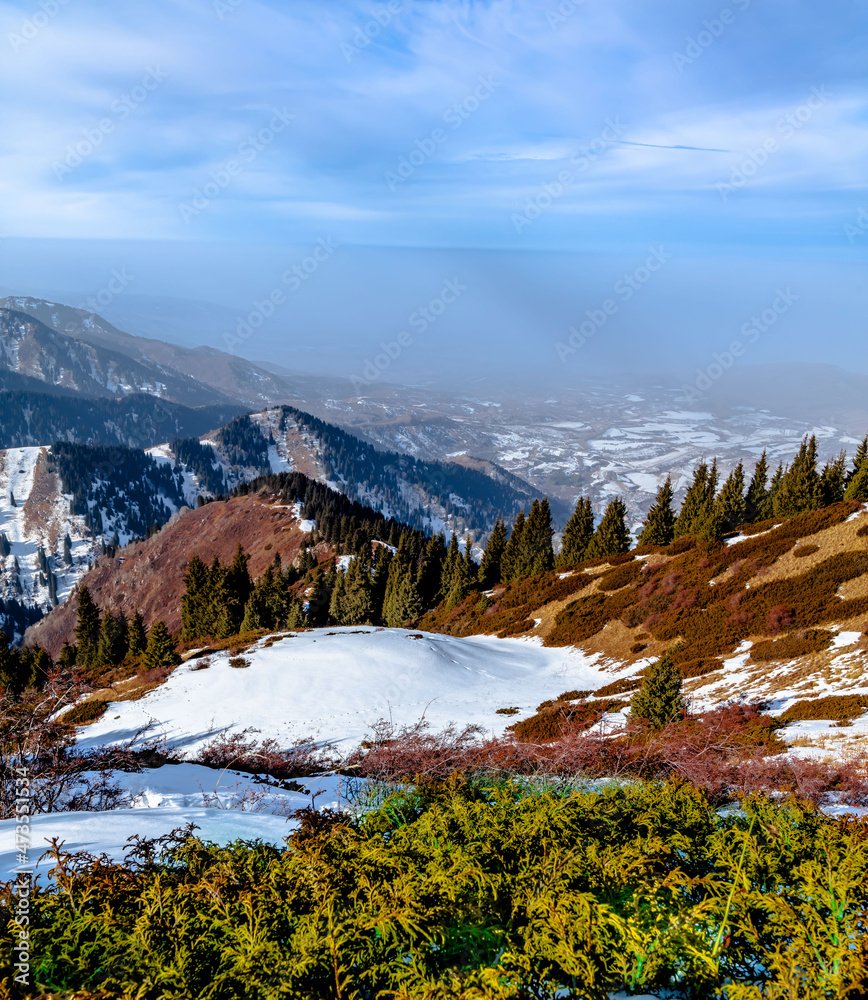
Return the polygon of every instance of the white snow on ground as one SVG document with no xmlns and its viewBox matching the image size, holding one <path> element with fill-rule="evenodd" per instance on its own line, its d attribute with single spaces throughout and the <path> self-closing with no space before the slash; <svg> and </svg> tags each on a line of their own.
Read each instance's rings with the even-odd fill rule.
<svg viewBox="0 0 868 1000">
<path fill-rule="evenodd" d="M 861 637 L 862 633 L 855 631 L 842 631 L 835 636 L 830 647 L 836 649 L 846 647 L 855 644 Z"/>
<path fill-rule="evenodd" d="M 113 860 L 123 860 L 128 838 L 134 834 L 150 838 L 159 837 L 191 822 L 199 827 L 195 834 L 205 840 L 226 844 L 237 839 L 251 840 L 259 839 L 278 844 L 292 831 L 294 824 L 279 816 L 234 810 L 171 807 L 160 809 L 125 809 L 106 812 L 76 812 L 41 814 L 30 817 L 31 844 L 26 867 L 17 865 L 18 852 L 15 846 L 15 819 L 0 821 L 0 872 L 8 879 L 15 870 L 38 870 L 46 873 L 54 864 L 50 858 L 39 859 L 54 837 L 64 842 L 64 849 L 71 852 L 86 851 L 96 854 L 107 853 Z"/>
<path fill-rule="evenodd" d="M 522 718 L 533 713 L 540 702 L 573 688 L 592 690 L 611 682 L 616 675 L 596 665 L 597 658 L 571 648 L 544 648 L 538 640 L 506 639 L 484 636 L 462 638 L 397 629 L 345 628 L 311 630 L 282 638 L 269 647 L 246 652 L 249 668 L 230 668 L 228 653 L 214 655 L 209 669 L 195 670 L 196 660 L 179 666 L 165 683 L 138 701 L 112 703 L 101 720 L 81 730 L 80 744 L 84 747 L 125 742 L 150 720 L 157 720 L 148 737 L 165 739 L 168 746 L 187 753 L 203 746 L 218 732 L 255 726 L 260 740 L 271 736 L 284 745 L 308 736 L 331 742 L 358 743 L 378 719 L 390 719 L 397 725 L 414 724 L 424 717 L 436 731 L 450 723 L 474 723 L 499 734 L 514 719 L 495 714 L 500 707 L 519 706 Z"/>
</svg>

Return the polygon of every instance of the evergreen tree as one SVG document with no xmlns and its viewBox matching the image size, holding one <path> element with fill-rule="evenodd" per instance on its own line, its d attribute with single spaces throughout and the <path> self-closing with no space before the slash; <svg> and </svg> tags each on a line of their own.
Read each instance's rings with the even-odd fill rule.
<svg viewBox="0 0 868 1000">
<path fill-rule="evenodd" d="M 812 434 L 810 438 L 806 436 L 792 464 L 784 473 L 773 499 L 774 516 L 789 517 L 820 508 L 823 502 L 820 477 L 817 471 L 816 438 Z"/>
<path fill-rule="evenodd" d="M 676 517 L 673 507 L 673 498 L 674 494 L 671 481 L 671 477 L 667 477 L 666 481 L 658 490 L 654 503 L 649 510 L 648 516 L 638 541 L 639 545 L 649 545 L 662 546 L 667 545 L 673 540 Z"/>
<path fill-rule="evenodd" d="M 520 578 L 522 571 L 522 556 L 523 542 L 526 520 L 524 512 L 522 509 L 517 515 L 504 551 L 502 562 L 502 582 L 507 582 Z"/>
<path fill-rule="evenodd" d="M 232 563 L 225 574 L 226 605 L 233 625 L 233 631 L 237 631 L 242 621 L 245 607 L 252 591 L 252 583 L 247 566 L 249 558 L 239 543 Z"/>
<path fill-rule="evenodd" d="M 459 558 L 455 564 L 446 599 L 447 608 L 452 608 L 461 602 L 470 592 L 478 574 L 474 563 L 469 558 Z"/>
<path fill-rule="evenodd" d="M 738 525 L 744 523 L 746 514 L 745 489 L 745 481 L 743 464 L 739 462 L 723 485 L 715 501 L 715 520 L 714 536 L 731 531 Z"/>
<path fill-rule="evenodd" d="M 503 557 L 507 540 L 506 526 L 503 520 L 498 518 L 495 524 L 487 544 L 478 570 L 477 579 L 480 587 L 484 590 L 489 590 L 500 582 Z"/>
<path fill-rule="evenodd" d="M 65 640 L 58 658 L 58 666 L 64 669 L 70 669 L 76 665 L 77 661 L 77 647 Z"/>
<path fill-rule="evenodd" d="M 73 566 L 73 559 L 71 538 L 68 533 L 64 536 L 63 549 L 63 557 L 65 565 L 69 567 Z"/>
<path fill-rule="evenodd" d="M 395 594 L 391 610 L 391 620 L 389 624 L 394 628 L 416 619 L 422 613 L 423 607 L 414 578 L 410 573 L 404 575 Z"/>
<path fill-rule="evenodd" d="M 149 633 L 147 645 L 144 656 L 144 663 L 150 669 L 156 669 L 161 667 L 175 665 L 180 659 L 177 654 L 175 645 L 164 622 L 160 620 L 155 623 Z"/>
<path fill-rule="evenodd" d="M 444 564 L 447 557 L 447 551 L 443 534 L 437 534 L 430 538 L 426 544 L 417 578 L 417 588 L 424 607 L 430 607 L 434 605 L 440 591 Z"/>
<path fill-rule="evenodd" d="M 389 571 L 393 556 L 390 550 L 384 546 L 376 546 L 376 559 L 371 584 L 371 617 L 376 622 L 383 622 L 383 608 L 388 580 Z M 439 588 L 439 571 L 437 584 Z"/>
<path fill-rule="evenodd" d="M 285 624 L 286 629 L 294 631 L 304 627 L 306 623 L 304 612 L 301 602 L 297 597 L 293 596 L 289 602 L 287 616 Z"/>
<path fill-rule="evenodd" d="M 847 484 L 844 495 L 844 499 L 851 500 L 868 500 L 868 461 L 863 461 L 860 465 L 858 470 L 852 475 Z"/>
<path fill-rule="evenodd" d="M 701 463 L 694 472 L 694 478 L 686 493 L 684 501 L 674 526 L 674 537 L 678 538 L 687 535 L 703 537 L 708 529 L 707 523 L 713 512 L 718 476 L 716 459 L 710 469 L 705 462 Z"/>
<path fill-rule="evenodd" d="M 351 561 L 344 579 L 342 606 L 342 624 L 370 624 L 372 611 L 371 590 L 371 583 L 366 561 L 358 555 Z"/>
<path fill-rule="evenodd" d="M 546 497 L 541 500 L 534 500 L 523 534 L 522 557 L 522 576 L 535 575 L 554 568 L 554 557 L 552 547 L 553 527 L 552 529 L 550 507 Z"/>
<path fill-rule="evenodd" d="M 332 622 L 343 624 L 344 613 L 343 612 L 343 597 L 345 576 L 344 572 L 338 572 L 334 586 L 331 591 L 329 605 L 329 618 Z"/>
<path fill-rule="evenodd" d="M 186 589 L 181 601 L 182 637 L 189 640 L 205 635 L 209 633 L 211 596 L 209 586 L 209 571 L 197 553 L 190 558 L 184 580 Z"/>
<path fill-rule="evenodd" d="M 568 521 L 564 531 L 561 550 L 557 558 L 557 564 L 564 567 L 575 566 L 585 558 L 586 551 L 594 532 L 594 519 L 591 501 L 589 497 L 579 497 L 573 513 Z"/>
<path fill-rule="evenodd" d="M 868 453 L 868 434 L 866 434 L 857 449 L 852 461 L 852 470 L 848 473 L 847 480 L 849 486 L 850 481 L 855 478 L 862 468 Z"/>
<path fill-rule="evenodd" d="M 239 630 L 242 633 L 255 631 L 271 627 L 269 621 L 270 617 L 268 608 L 264 598 L 263 589 L 255 587 L 247 601 Z"/>
<path fill-rule="evenodd" d="M 147 636 L 142 615 L 138 610 L 136 610 L 129 624 L 128 631 L 128 651 L 129 655 L 134 656 L 140 655 L 144 652 L 147 644 Z"/>
<path fill-rule="evenodd" d="M 127 622 L 122 612 L 116 616 L 108 610 L 103 614 L 95 660 L 96 665 L 103 669 L 118 665 L 125 659 L 128 651 Z"/>
<path fill-rule="evenodd" d="M 80 667 L 89 667 L 94 664 L 98 648 L 101 621 L 99 608 L 95 604 L 87 587 L 83 585 L 79 588 L 78 599 L 78 619 L 75 631 L 77 650 L 77 661 Z"/>
<path fill-rule="evenodd" d="M 631 700 L 631 719 L 644 720 L 656 729 L 662 728 L 677 718 L 686 709 L 682 693 L 683 676 L 680 668 L 674 665 L 671 656 L 668 652 L 650 666 L 640 688 Z"/>
<path fill-rule="evenodd" d="M 845 487 L 847 478 L 846 453 L 842 450 L 836 458 L 827 462 L 822 471 L 820 478 L 820 489 L 823 507 L 842 501 L 844 497 Z"/>
<path fill-rule="evenodd" d="M 595 558 L 615 555 L 629 551 L 630 547 L 630 536 L 626 526 L 627 509 L 622 499 L 616 496 L 607 507 L 602 519 L 595 532 L 587 549 L 586 558 Z"/>
<path fill-rule="evenodd" d="M 442 569 L 439 594 L 440 598 L 445 598 L 451 592 L 453 581 L 457 568 L 462 561 L 459 542 L 456 534 L 453 530 L 449 547 Z M 399 575 L 396 579 L 400 579 Z"/>
<path fill-rule="evenodd" d="M 215 639 L 221 641 L 236 633 L 237 629 L 233 625 L 231 616 L 228 607 L 224 605 L 220 610 L 215 621 L 213 633 Z"/>
<path fill-rule="evenodd" d="M 767 500 L 768 518 L 774 517 L 775 499 L 779 493 L 785 472 L 783 464 L 784 463 L 780 462 L 770 481 Z"/>
<path fill-rule="evenodd" d="M 750 523 L 765 520 L 772 516 L 768 485 L 768 463 L 765 449 L 756 463 L 753 475 L 748 488 L 745 500 L 745 522 Z"/>
</svg>

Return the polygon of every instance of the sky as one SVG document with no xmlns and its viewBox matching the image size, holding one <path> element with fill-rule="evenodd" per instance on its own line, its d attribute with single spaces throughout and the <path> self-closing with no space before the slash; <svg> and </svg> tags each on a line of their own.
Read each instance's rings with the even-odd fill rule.
<svg viewBox="0 0 868 1000">
<path fill-rule="evenodd" d="M 351 374 L 404 331 L 413 341 L 388 372 L 396 380 L 488 365 L 563 375 L 622 365 L 700 366 L 744 334 L 745 325 L 786 299 L 769 335 L 755 338 L 737 361 L 826 360 L 864 372 L 868 223 L 868 12 L 862 2 L 782 0 L 666 0 L 388 0 L 384 3 L 235 0 L 44 0 L 0 3 L 0 291 L 84 301 L 102 293 L 101 311 L 136 331 L 205 343 L 294 368 Z M 275 296 L 273 312 L 246 337 L 247 322 Z M 444 306 L 423 331 L 418 311 Z M 461 289 L 440 300 L 447 280 Z"/>
</svg>

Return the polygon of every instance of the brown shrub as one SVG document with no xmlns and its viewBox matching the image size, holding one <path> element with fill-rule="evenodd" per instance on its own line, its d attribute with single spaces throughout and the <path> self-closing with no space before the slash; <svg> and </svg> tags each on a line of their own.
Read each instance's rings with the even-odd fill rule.
<svg viewBox="0 0 868 1000">
<path fill-rule="evenodd" d="M 548 742 L 558 740 L 568 733 L 586 729 L 598 722 L 606 712 L 612 712 L 624 707 L 627 702 L 614 700 L 583 702 L 573 705 L 556 702 L 551 704 L 543 703 L 538 713 L 509 727 L 519 742 Z"/>
<path fill-rule="evenodd" d="M 868 536 L 868 524 L 866 524 L 857 529 L 856 534 L 857 536 L 862 537 Z"/>
<path fill-rule="evenodd" d="M 81 702 L 62 714 L 60 721 L 66 724 L 77 726 L 86 725 L 98 720 L 105 714 L 108 703 L 105 699 L 94 698 L 89 700 Z"/>
<path fill-rule="evenodd" d="M 813 544 L 807 544 L 795 548 L 792 553 L 795 558 L 805 558 L 819 551 L 819 545 Z"/>
<path fill-rule="evenodd" d="M 250 661 L 242 656 L 234 656 L 229 659 L 229 666 L 235 668 L 248 668 L 250 665 Z"/>
<path fill-rule="evenodd" d="M 721 669 L 722 667 L 722 661 L 718 659 L 706 658 L 699 658 L 685 661 L 678 664 L 685 679 L 701 677 Z"/>
<path fill-rule="evenodd" d="M 805 655 L 822 651 L 828 648 L 834 635 L 827 630 L 819 629 L 809 629 L 792 633 L 780 639 L 760 642 L 753 646 L 750 652 L 752 661 L 765 662 L 786 659 L 792 659 Z"/>
<path fill-rule="evenodd" d="M 566 692 L 565 692 L 558 696 L 558 700 L 563 701 L 570 701 L 583 699 L 595 693 L 590 690 L 571 690 Z"/>
<path fill-rule="evenodd" d="M 676 539 L 667 547 L 663 551 L 665 554 L 674 556 L 682 554 L 694 548 L 698 542 L 693 536 L 683 536 Z"/>
<path fill-rule="evenodd" d="M 516 705 L 511 707 L 507 707 L 496 710 L 496 714 L 511 716 L 517 714 L 521 710 Z"/>
<path fill-rule="evenodd" d="M 504 638 L 519 635 L 533 629 L 536 623 L 534 619 L 527 618 L 511 623 L 497 633 L 499 638 Z"/>
<path fill-rule="evenodd" d="M 598 697 L 603 697 L 621 694 L 638 688 L 644 675 L 644 671 L 634 677 L 621 679 L 599 688 L 594 694 Z"/>
<path fill-rule="evenodd" d="M 599 590 L 608 591 L 614 591 L 633 583 L 639 577 L 641 570 L 641 564 L 632 560 L 604 573 L 599 582 Z"/>
<path fill-rule="evenodd" d="M 795 703 L 780 716 L 781 720 L 787 723 L 805 720 L 835 720 L 851 718 L 861 715 L 868 706 L 868 695 L 851 694 L 853 695 L 839 695 L 799 701 Z"/>
<path fill-rule="evenodd" d="M 641 642 L 637 642 L 632 645 L 630 649 L 631 654 L 637 654 L 643 651 L 647 648 L 647 644 Z"/>
<path fill-rule="evenodd" d="M 769 610 L 766 622 L 766 631 L 770 634 L 774 635 L 779 633 L 792 626 L 795 621 L 795 613 L 793 609 L 784 604 L 778 604 Z"/>
</svg>

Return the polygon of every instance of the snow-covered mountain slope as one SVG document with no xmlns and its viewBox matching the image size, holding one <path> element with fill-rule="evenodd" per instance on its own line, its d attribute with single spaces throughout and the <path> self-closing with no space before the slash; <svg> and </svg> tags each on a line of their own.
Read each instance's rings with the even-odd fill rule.
<svg viewBox="0 0 868 1000">
<path fill-rule="evenodd" d="M 94 448 L 59 443 L 52 449 L 41 447 L 0 450 L 0 552 L 0 597 L 5 603 L 0 612 L 0 625 L 10 636 L 23 634 L 24 627 L 57 604 L 63 602 L 100 553 L 147 534 L 154 525 L 163 525 L 185 505 L 184 495 L 193 491 L 182 472 L 157 463 L 140 451 L 118 447 Z"/>
<path fill-rule="evenodd" d="M 597 658 L 572 649 L 546 649 L 536 641 L 482 637 L 462 638 L 396 629 L 362 627 L 312 630 L 281 635 L 268 647 L 262 642 L 244 655 L 248 668 L 232 667 L 229 653 L 213 655 L 206 670 L 194 659 L 177 668 L 166 682 L 139 701 L 110 704 L 104 718 L 80 731 L 82 747 L 124 742 L 152 718 L 157 724 L 148 736 L 165 737 L 167 746 L 194 752 L 220 732 L 254 726 L 260 739 L 273 737 L 286 747 L 306 736 L 356 745 L 380 718 L 399 726 L 415 724 L 424 718 L 437 730 L 451 723 L 476 724 L 499 734 L 513 718 L 496 714 L 499 708 L 517 706 L 530 715 L 540 701 L 574 688 L 596 689 L 618 676 L 596 665 Z"/>
</svg>

